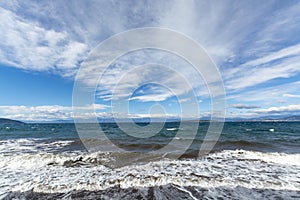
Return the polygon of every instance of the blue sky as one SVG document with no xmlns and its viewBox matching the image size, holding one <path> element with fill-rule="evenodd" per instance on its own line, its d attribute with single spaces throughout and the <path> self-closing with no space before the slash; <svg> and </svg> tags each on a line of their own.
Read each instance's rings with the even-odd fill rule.
<svg viewBox="0 0 300 200">
<path fill-rule="evenodd" d="M 0 116 L 28 121 L 41 121 L 72 118 L 72 98 L 73 86 L 77 71 L 93 49 L 101 42 L 113 35 L 133 28 L 154 27 L 167 28 L 182 33 L 198 42 L 207 52 L 219 69 L 226 89 L 227 117 L 257 117 L 267 115 L 300 115 L 300 1 L 294 1 L 231 1 L 82 1 L 56 1 L 50 2 L 26 1 L 0 1 Z M 176 75 L 168 71 L 159 71 L 159 75 L 154 71 L 160 69 L 160 65 L 172 66 L 186 76 L 193 88 L 197 90 L 196 99 L 201 111 L 199 117 L 209 116 L 211 108 L 209 96 L 203 80 L 195 78 L 187 63 L 174 56 L 161 51 L 145 50 L 124 55 L 109 67 L 96 93 L 95 103 L 82 108 L 83 116 L 88 118 L 95 108 L 99 117 L 110 117 L 112 112 L 118 112 L 111 107 L 112 91 L 118 79 L 129 71 L 131 66 L 152 63 L 157 64 L 128 75 L 126 81 L 137 81 L 142 77 L 161 83 L 161 85 L 140 85 L 133 93 L 124 83 L 115 97 L 130 97 L 130 112 L 120 112 L 117 116 L 126 117 L 148 116 L 151 109 L 160 104 L 169 118 L 180 116 L 180 104 L 185 103 L 190 104 L 185 117 L 194 117 L 193 112 L 194 106 L 191 102 L 191 92 Z M 163 85 L 171 82 L 176 95 Z M 155 116 L 160 116 L 163 110 L 158 110 Z M 90 82 L 97 81 L 97 77 L 93 77 Z"/>
</svg>

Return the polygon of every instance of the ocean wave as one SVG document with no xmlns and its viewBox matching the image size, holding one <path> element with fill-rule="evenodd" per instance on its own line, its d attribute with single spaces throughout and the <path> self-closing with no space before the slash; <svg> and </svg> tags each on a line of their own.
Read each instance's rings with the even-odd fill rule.
<svg viewBox="0 0 300 200">
<path fill-rule="evenodd" d="M 267 153 L 239 150 L 224 150 L 224 151 L 212 153 L 197 159 L 188 159 L 178 160 L 162 159 L 158 161 L 150 161 L 138 164 L 133 164 L 115 168 L 108 167 L 106 164 L 115 161 L 115 159 L 126 159 L 123 154 L 98 153 L 75 154 L 63 154 L 45 153 L 10 156 L 6 156 L 2 155 L 0 159 L 0 182 L 2 186 L 0 189 L 1 194 L 12 191 L 17 191 L 22 192 L 30 190 L 43 193 L 63 193 L 75 190 L 81 190 L 96 191 L 116 187 L 122 188 L 141 187 L 153 187 L 171 184 L 177 185 L 181 187 L 203 187 L 207 188 L 218 187 L 227 187 L 232 188 L 240 186 L 248 188 L 286 190 L 299 191 L 300 185 L 300 154 L 271 153 Z M 132 152 L 130 156 L 135 156 Z"/>
<path fill-rule="evenodd" d="M 58 150 L 70 145 L 71 144 L 75 142 L 74 140 L 57 140 L 37 139 L 14 139 L 12 140 L 0 140 L 0 154 L 14 154 L 18 153 L 23 154 L 23 153 L 46 152 Z"/>
</svg>

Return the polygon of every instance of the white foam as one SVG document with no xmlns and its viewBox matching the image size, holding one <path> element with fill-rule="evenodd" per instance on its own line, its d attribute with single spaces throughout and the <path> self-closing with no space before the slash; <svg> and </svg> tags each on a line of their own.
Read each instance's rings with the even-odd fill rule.
<svg viewBox="0 0 300 200">
<path fill-rule="evenodd" d="M 165 130 L 171 131 L 178 130 L 178 128 L 168 128 Z"/>
<path fill-rule="evenodd" d="M 242 156 L 247 159 L 258 159 L 266 162 L 270 162 L 279 164 L 288 165 L 295 165 L 300 166 L 300 154 L 295 154 L 277 153 L 263 153 L 259 152 L 247 151 L 239 150 L 238 152 L 242 153 Z"/>
<path fill-rule="evenodd" d="M 42 152 L 40 151 L 46 152 L 50 150 L 53 150 L 62 148 L 69 145 L 74 141 L 70 140 L 64 140 L 52 142 L 37 140 L 39 139 L 17 139 L 13 140 L 0 140 L 0 153 L 13 154 L 19 153 L 22 154 L 25 152 Z"/>
<path fill-rule="evenodd" d="M 99 164 L 84 165 L 69 167 L 64 166 L 65 161 L 73 161 L 80 160 L 80 162 L 87 163 L 92 159 L 107 159 L 109 158 L 101 153 L 92 153 L 81 155 L 73 153 L 60 154 L 44 153 L 13 156 L 7 156 L 1 155 L 0 162 L 0 183 L 3 187 L 0 188 L 0 195 L 11 190 L 16 191 L 25 191 L 33 189 L 33 191 L 38 192 L 50 193 L 55 192 L 67 192 L 73 190 L 101 190 L 117 186 L 122 188 L 135 187 L 147 187 L 160 185 L 173 184 L 183 187 L 184 186 L 218 187 L 222 186 L 233 187 L 240 186 L 248 188 L 255 188 L 262 189 L 269 188 L 281 190 L 289 190 L 300 191 L 300 169 L 299 162 L 300 154 L 264 153 L 240 150 L 234 151 L 224 151 L 217 153 L 211 154 L 197 160 L 164 160 L 138 165 L 132 165 L 114 169 L 109 168 Z M 48 165 L 52 163 L 57 163 L 53 165 Z"/>
</svg>

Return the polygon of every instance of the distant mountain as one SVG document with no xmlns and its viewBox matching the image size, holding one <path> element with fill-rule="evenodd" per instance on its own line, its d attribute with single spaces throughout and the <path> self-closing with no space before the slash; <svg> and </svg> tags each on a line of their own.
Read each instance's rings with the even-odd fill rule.
<svg viewBox="0 0 300 200">
<path fill-rule="evenodd" d="M 180 118 L 171 118 L 167 119 L 161 118 L 151 118 L 153 119 L 147 118 L 120 118 L 119 117 L 118 122 L 122 122 L 124 123 L 129 122 L 142 123 L 159 122 L 164 122 L 162 121 L 171 122 L 176 122 L 180 121 Z M 99 123 L 114 123 L 117 121 L 113 118 L 98 118 Z"/>
<path fill-rule="evenodd" d="M 296 115 L 298 116 L 264 116 L 256 118 L 227 118 L 226 117 L 225 122 L 249 122 L 254 121 L 252 122 L 259 121 L 288 121 L 286 122 L 293 121 L 300 121 L 300 115 Z M 181 122 L 179 121 L 194 122 L 199 121 L 204 122 L 208 122 L 211 120 L 210 117 L 204 117 L 199 119 L 191 118 L 186 118 L 182 119 L 173 117 L 175 118 L 170 118 L 166 119 L 162 118 L 152 118 L 151 121 L 154 122 L 164 122 L 162 121 L 171 122 Z M 125 123 L 132 122 L 132 121 L 136 123 L 150 123 L 150 118 L 120 118 L 119 117 L 118 122 Z M 31 121 L 27 123 L 74 123 L 74 120 L 70 119 L 71 120 L 64 120 L 42 121 L 35 121 L 33 122 Z M 101 123 L 114 123 L 117 121 L 113 118 L 109 117 L 105 118 L 98 118 L 98 122 Z M 5 119 L 1 119 L 0 117 L 0 124 L 7 123 L 24 123 L 22 122 L 13 120 Z M 89 119 L 82 119 L 81 118 L 80 123 L 90 123 L 93 122 Z M 214 120 L 218 121 L 218 118 Z M 224 121 L 221 118 L 220 121 Z"/>
<path fill-rule="evenodd" d="M 266 122 L 266 120 L 271 121 L 300 121 L 300 116 L 298 115 L 294 116 L 284 116 L 270 117 L 266 117 L 265 120 Z"/>
<path fill-rule="evenodd" d="M 283 118 L 284 120 L 291 121 L 300 121 L 300 116 L 290 116 Z"/>
<path fill-rule="evenodd" d="M 17 120 L 13 120 L 5 118 L 0 118 L 0 124 L 24 124 L 24 122 L 18 121 Z"/>
<path fill-rule="evenodd" d="M 44 121 L 26 121 L 26 123 L 30 123 L 28 124 L 33 123 L 35 124 L 36 123 L 39 124 L 37 123 L 46 124 L 50 124 L 63 123 L 61 124 L 66 123 L 74 123 L 74 120 L 63 120 L 57 119 L 59 120 Z"/>
</svg>

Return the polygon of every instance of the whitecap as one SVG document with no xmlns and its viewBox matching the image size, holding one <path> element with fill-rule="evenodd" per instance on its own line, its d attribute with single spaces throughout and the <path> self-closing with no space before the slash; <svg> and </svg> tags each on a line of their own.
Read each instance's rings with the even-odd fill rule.
<svg viewBox="0 0 300 200">
<path fill-rule="evenodd" d="M 178 130 L 178 128 L 168 128 L 165 130 L 172 131 Z"/>
</svg>

